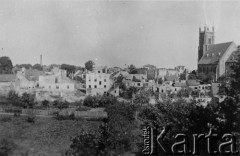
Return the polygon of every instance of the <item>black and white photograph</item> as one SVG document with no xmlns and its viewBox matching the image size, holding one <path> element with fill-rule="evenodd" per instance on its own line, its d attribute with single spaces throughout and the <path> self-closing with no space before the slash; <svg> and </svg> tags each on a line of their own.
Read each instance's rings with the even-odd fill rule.
<svg viewBox="0 0 240 156">
<path fill-rule="evenodd" d="M 0 156 L 142 156 L 151 155 L 155 156 L 194 155 L 198 156 L 223 155 L 240 155 L 240 1 L 234 0 L 98 0 L 0 0 Z"/>
</svg>

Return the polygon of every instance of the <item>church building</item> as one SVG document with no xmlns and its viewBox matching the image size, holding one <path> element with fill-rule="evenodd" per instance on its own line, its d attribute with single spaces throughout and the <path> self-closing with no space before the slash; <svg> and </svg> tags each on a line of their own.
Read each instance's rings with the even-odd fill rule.
<svg viewBox="0 0 240 156">
<path fill-rule="evenodd" d="M 211 72 L 216 74 L 216 80 L 220 77 L 225 75 L 227 70 L 226 65 L 229 60 L 232 56 L 232 55 L 236 53 L 237 49 L 236 43 L 232 42 L 228 42 L 215 44 L 215 36 L 214 27 L 210 28 L 206 26 L 205 25 L 204 30 L 201 30 L 201 28 L 199 28 L 199 38 L 198 57 L 198 73 L 202 73 L 207 74 Z"/>
</svg>

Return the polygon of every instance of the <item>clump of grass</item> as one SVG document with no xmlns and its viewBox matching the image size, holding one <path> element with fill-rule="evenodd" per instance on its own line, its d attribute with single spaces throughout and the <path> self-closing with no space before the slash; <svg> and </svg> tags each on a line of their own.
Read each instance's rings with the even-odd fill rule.
<svg viewBox="0 0 240 156">
<path fill-rule="evenodd" d="M 2 117 L 0 120 L 0 121 L 4 122 L 8 122 L 12 121 L 12 118 L 8 116 L 4 116 L 6 117 Z"/>
</svg>

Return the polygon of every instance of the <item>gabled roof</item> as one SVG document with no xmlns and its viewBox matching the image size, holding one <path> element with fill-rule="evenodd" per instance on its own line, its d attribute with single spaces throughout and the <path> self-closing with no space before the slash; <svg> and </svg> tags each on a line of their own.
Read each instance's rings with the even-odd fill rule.
<svg viewBox="0 0 240 156">
<path fill-rule="evenodd" d="M 188 86 L 199 86 L 200 84 L 201 83 L 195 80 L 187 80 L 186 83 Z"/>
<path fill-rule="evenodd" d="M 181 82 L 177 82 L 172 85 L 175 87 L 187 87 L 186 83 Z"/>
<path fill-rule="evenodd" d="M 33 81 L 38 81 L 39 80 L 39 76 L 44 75 L 45 75 L 45 72 L 44 71 L 40 71 L 36 69 L 26 69 L 25 72 L 25 76 L 28 80 Z"/>
<path fill-rule="evenodd" d="M 219 60 L 222 56 L 227 50 L 233 42 L 227 42 L 225 43 L 215 44 L 209 45 L 209 49 L 208 50 L 202 57 L 199 61 L 198 64 L 217 64 Z"/>
<path fill-rule="evenodd" d="M 0 82 L 14 82 L 16 79 L 16 75 L 12 74 L 1 74 L 0 77 Z"/>
</svg>

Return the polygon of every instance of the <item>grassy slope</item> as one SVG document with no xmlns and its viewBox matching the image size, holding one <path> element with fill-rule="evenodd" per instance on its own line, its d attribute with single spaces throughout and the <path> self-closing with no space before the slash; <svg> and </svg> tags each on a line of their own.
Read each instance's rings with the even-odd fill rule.
<svg viewBox="0 0 240 156">
<path fill-rule="evenodd" d="M 61 155 L 61 152 L 63 152 L 69 147 L 70 143 L 70 138 L 74 136 L 82 129 L 92 130 L 96 130 L 101 123 L 102 122 L 96 121 L 75 121 L 69 120 L 61 121 L 51 118 L 37 118 L 35 123 L 33 124 L 27 122 L 25 117 L 18 117 L 20 118 L 12 117 L 12 121 L 5 122 L 1 120 L 2 118 L 7 116 L 0 116 L 0 134 L 0 139 L 6 137 L 13 140 L 17 145 L 17 147 L 13 154 L 14 155 L 19 155 L 28 151 L 30 156 L 37 156 L 41 155 L 42 156 L 49 155 L 54 156 Z"/>
</svg>

